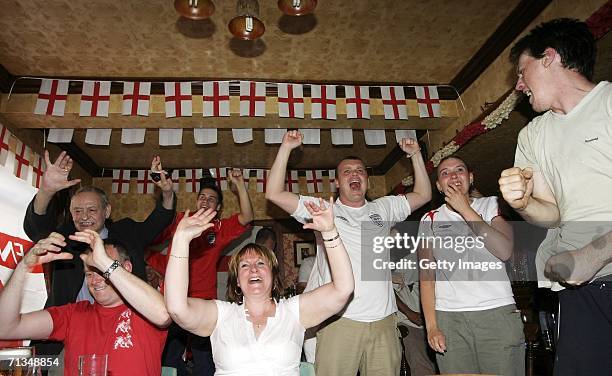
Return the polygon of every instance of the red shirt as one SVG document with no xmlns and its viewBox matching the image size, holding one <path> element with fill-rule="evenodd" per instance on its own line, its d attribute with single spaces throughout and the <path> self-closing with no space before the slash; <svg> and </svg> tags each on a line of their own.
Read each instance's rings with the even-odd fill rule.
<svg viewBox="0 0 612 376">
<path fill-rule="evenodd" d="M 108 354 L 108 374 L 113 376 L 130 375 L 161 375 L 161 357 L 168 330 L 159 328 L 126 305 L 110 308 L 106 308 L 96 303 L 92 304 L 87 301 L 83 301 L 61 306 L 46 308 L 53 320 L 53 330 L 48 339 L 65 342 L 65 375 L 78 375 L 78 356 L 85 354 Z"/>
<path fill-rule="evenodd" d="M 213 227 L 207 230 L 200 236 L 192 240 L 190 244 L 189 277 L 189 283 L 188 296 L 206 299 L 217 299 L 217 266 L 222 252 L 227 245 L 245 232 L 251 226 L 243 226 L 238 219 L 238 213 L 226 219 L 216 220 Z M 165 272 L 169 256 L 158 253 L 154 253 L 147 261 L 150 266 L 163 275 Z M 177 215 L 173 223 L 160 234 L 156 240 L 158 244 L 170 240 L 185 212 Z M 171 253 L 171 240 L 166 253 Z"/>
</svg>

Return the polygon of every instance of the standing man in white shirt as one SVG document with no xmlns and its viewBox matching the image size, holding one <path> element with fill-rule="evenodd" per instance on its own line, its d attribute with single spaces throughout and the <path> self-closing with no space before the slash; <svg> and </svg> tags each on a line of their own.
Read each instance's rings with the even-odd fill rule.
<svg viewBox="0 0 612 376">
<path fill-rule="evenodd" d="M 412 161 L 415 178 L 414 191 L 403 196 L 386 196 L 370 202 L 365 199 L 368 188 L 368 173 L 363 161 L 356 157 L 348 157 L 341 160 L 337 167 L 335 182 L 339 195 L 334 204 L 335 223 L 351 260 L 355 281 L 355 292 L 344 310 L 317 333 L 316 372 L 318 376 L 353 376 L 359 371 L 362 376 L 380 375 L 384 376 L 399 375 L 400 365 L 400 347 L 396 332 L 396 314 L 397 308 L 389 269 L 375 270 L 372 266 L 375 260 L 389 260 L 388 248 L 380 253 L 373 252 L 375 238 L 388 236 L 392 226 L 426 203 L 431 199 L 431 187 L 417 140 L 404 138 L 399 145 Z M 265 197 L 303 223 L 311 218 L 303 203 L 317 199 L 313 197 L 299 196 L 285 190 L 285 177 L 288 159 L 291 151 L 302 144 L 303 136 L 299 131 L 289 131 L 285 135 L 270 173 Z M 331 276 L 320 234 L 316 233 L 317 243 L 316 261 L 306 291 L 331 281 Z"/>
</svg>

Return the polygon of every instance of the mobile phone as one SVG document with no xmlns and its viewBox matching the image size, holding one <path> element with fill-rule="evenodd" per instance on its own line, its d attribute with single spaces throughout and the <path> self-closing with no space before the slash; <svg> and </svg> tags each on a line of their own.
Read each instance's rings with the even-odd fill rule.
<svg viewBox="0 0 612 376">
<path fill-rule="evenodd" d="M 161 173 L 159 172 L 151 172 L 150 175 L 152 180 L 156 182 L 159 182 L 161 179 Z M 166 171 L 165 175 L 166 179 L 169 179 L 170 176 Z"/>
</svg>

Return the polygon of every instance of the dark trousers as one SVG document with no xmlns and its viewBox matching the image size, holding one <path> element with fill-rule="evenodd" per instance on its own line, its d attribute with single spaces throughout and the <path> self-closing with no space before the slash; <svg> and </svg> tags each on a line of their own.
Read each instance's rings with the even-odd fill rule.
<svg viewBox="0 0 612 376">
<path fill-rule="evenodd" d="M 597 280 L 587 285 L 565 289 L 559 292 L 560 311 L 558 324 L 559 328 L 559 335 L 555 359 L 554 376 L 612 375 L 612 281 Z M 604 278 L 610 279 L 610 276 Z"/>
<path fill-rule="evenodd" d="M 162 365 L 176 368 L 178 376 L 190 375 L 197 376 L 213 376 L 215 371 L 210 340 L 210 337 L 201 337 L 190 333 L 179 327 L 176 323 L 172 323 L 169 329 L 167 340 L 162 357 Z M 185 361 L 183 359 L 184 352 L 189 344 L 193 357 L 193 371 L 188 373 Z"/>
</svg>

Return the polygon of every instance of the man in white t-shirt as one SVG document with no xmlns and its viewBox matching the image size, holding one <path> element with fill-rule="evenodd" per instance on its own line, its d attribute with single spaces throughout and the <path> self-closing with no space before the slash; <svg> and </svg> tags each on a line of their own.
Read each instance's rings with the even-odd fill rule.
<svg viewBox="0 0 612 376">
<path fill-rule="evenodd" d="M 535 111 L 543 113 L 520 131 L 515 158 L 515 167 L 503 171 L 499 183 L 503 197 L 526 221 L 550 229 L 546 238 L 537 251 L 536 264 L 540 286 L 559 290 L 559 333 L 554 371 L 555 375 L 597 374 L 612 369 L 612 309 L 612 246 L 612 210 L 610 195 L 612 188 L 612 85 L 604 80 L 598 84 L 592 82 L 596 53 L 594 38 L 585 23 L 568 19 L 557 19 L 539 25 L 516 43 L 511 52 L 511 60 L 517 64 L 518 80 L 515 88 L 524 93 Z M 572 288 L 562 289 L 566 285 L 576 285 Z"/>
<path fill-rule="evenodd" d="M 335 182 L 339 195 L 334 205 L 335 223 L 351 260 L 355 281 L 355 292 L 344 310 L 317 333 L 316 372 L 318 376 L 353 376 L 359 371 L 362 376 L 375 375 L 387 376 L 400 374 L 400 348 L 396 333 L 396 306 L 389 268 L 377 269 L 373 267 L 376 260 L 389 261 L 389 249 L 381 249 L 380 253 L 374 252 L 374 239 L 388 236 L 391 228 L 395 223 L 402 221 L 414 210 L 431 200 L 431 187 L 417 141 L 413 139 L 403 139 L 399 145 L 412 161 L 415 174 L 414 191 L 403 196 L 386 196 L 370 202 L 365 198 L 368 187 L 368 173 L 362 160 L 356 157 L 348 157 L 340 161 L 337 167 Z M 307 201 L 317 200 L 313 197 L 299 196 L 285 190 L 285 177 L 288 159 L 291 151 L 302 144 L 303 136 L 299 131 L 289 131 L 284 137 L 268 179 L 266 198 L 279 206 L 303 224 L 311 217 L 303 204 Z M 331 276 L 320 234 L 316 233 L 317 243 L 317 257 L 306 291 L 330 282 Z"/>
</svg>

